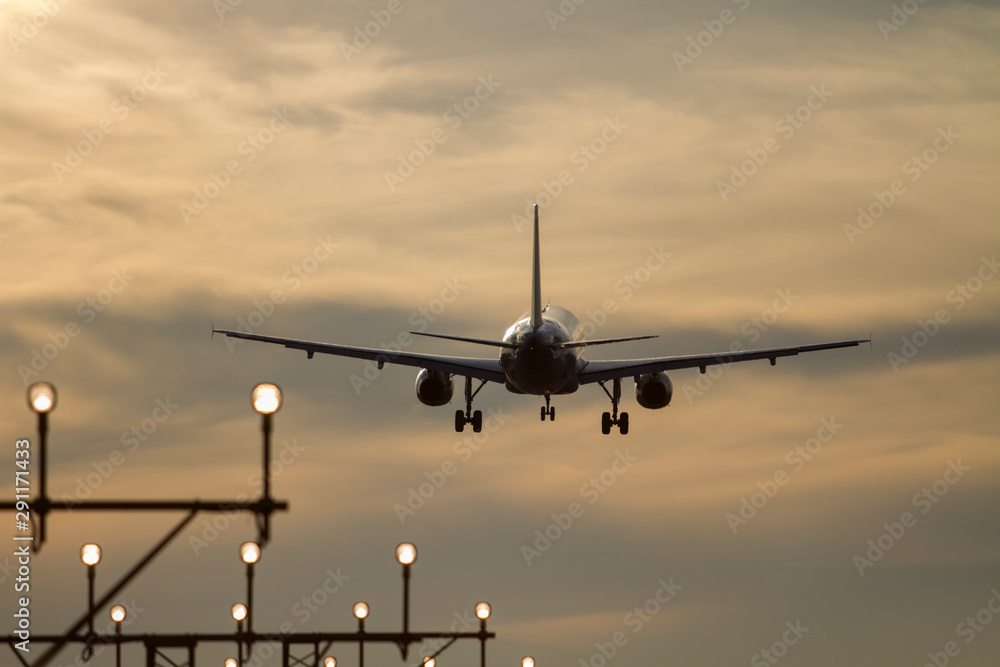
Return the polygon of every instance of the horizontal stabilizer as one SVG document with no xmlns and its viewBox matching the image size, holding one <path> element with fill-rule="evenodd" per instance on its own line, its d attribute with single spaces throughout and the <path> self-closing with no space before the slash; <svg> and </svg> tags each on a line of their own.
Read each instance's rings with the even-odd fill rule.
<svg viewBox="0 0 1000 667">
<path fill-rule="evenodd" d="M 657 335 L 643 335 L 623 338 L 602 339 L 571 341 L 558 345 L 559 348 L 573 348 L 624 342 L 654 338 L 660 337 Z"/>
<path fill-rule="evenodd" d="M 445 339 L 503 348 L 516 349 L 517 346 L 509 342 L 489 339 L 485 339 L 438 334 L 411 331 L 410 334 Z"/>
</svg>

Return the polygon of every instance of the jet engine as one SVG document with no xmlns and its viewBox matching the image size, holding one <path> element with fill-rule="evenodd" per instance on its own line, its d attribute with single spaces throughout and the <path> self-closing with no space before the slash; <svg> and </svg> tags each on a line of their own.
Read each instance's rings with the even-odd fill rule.
<svg viewBox="0 0 1000 667">
<path fill-rule="evenodd" d="M 644 408 L 651 409 L 657 409 L 665 407 L 671 402 L 673 388 L 672 384 L 666 373 L 660 372 L 635 377 L 635 393 L 638 404 Z"/>
<path fill-rule="evenodd" d="M 449 403 L 453 396 L 454 384 L 450 374 L 426 369 L 421 369 L 418 374 L 415 383 L 416 394 L 421 403 L 430 406 L 441 406 Z"/>
</svg>

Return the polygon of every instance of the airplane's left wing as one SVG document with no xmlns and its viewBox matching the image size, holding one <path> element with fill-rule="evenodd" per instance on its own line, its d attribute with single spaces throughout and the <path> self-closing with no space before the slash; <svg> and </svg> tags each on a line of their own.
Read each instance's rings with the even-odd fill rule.
<svg viewBox="0 0 1000 667">
<path fill-rule="evenodd" d="M 307 341 L 226 330 L 213 329 L 213 333 L 219 333 L 233 338 L 278 344 L 288 348 L 305 351 L 310 359 L 316 353 L 372 360 L 378 362 L 380 368 L 386 363 L 422 368 L 456 375 L 501 383 L 505 382 L 505 376 L 497 358 L 489 359 L 456 357 L 359 347 Z"/>
<path fill-rule="evenodd" d="M 694 355 L 641 359 L 598 361 L 590 361 L 580 370 L 580 383 L 584 384 L 665 371 L 698 367 L 704 373 L 707 366 L 726 364 L 744 361 L 767 359 L 774 365 L 778 357 L 794 356 L 801 353 L 855 346 L 869 342 L 869 339 L 856 340 L 759 350 L 750 350 L 704 355 Z"/>
</svg>

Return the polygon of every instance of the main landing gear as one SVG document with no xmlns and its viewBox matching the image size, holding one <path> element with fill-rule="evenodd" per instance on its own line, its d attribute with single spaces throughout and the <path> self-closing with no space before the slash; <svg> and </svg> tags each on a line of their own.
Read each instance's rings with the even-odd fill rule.
<svg viewBox="0 0 1000 667">
<path fill-rule="evenodd" d="M 550 406 L 550 394 L 545 394 L 546 405 L 540 409 L 540 413 L 541 421 L 545 421 L 548 415 L 549 421 L 554 421 L 555 415 L 555 408 Z"/>
<path fill-rule="evenodd" d="M 472 411 L 472 401 L 475 396 L 488 381 L 482 380 L 480 385 L 473 392 L 472 387 L 472 377 L 465 377 L 465 391 L 466 407 L 465 411 L 457 410 L 455 414 L 455 428 L 456 432 L 463 432 L 464 428 L 466 424 L 471 424 L 474 432 L 478 433 L 482 431 L 482 413 L 480 410 Z"/>
<path fill-rule="evenodd" d="M 610 393 L 605 385 L 606 380 L 598 382 L 612 402 L 612 412 L 604 412 L 602 415 L 602 433 L 606 435 L 611 433 L 612 426 L 617 425 L 621 434 L 626 435 L 629 429 L 629 417 L 627 412 L 618 413 L 618 405 L 621 398 L 621 378 L 612 379 L 613 385 L 612 391 Z"/>
</svg>

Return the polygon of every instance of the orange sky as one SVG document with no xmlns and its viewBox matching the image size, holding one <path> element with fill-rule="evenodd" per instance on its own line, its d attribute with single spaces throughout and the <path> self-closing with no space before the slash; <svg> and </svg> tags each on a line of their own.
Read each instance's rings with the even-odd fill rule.
<svg viewBox="0 0 1000 667">
<path fill-rule="evenodd" d="M 968 629 L 1000 584 L 998 417 L 998 93 L 998 3 L 605 3 L 284 3 L 13 2 L 0 2 L 0 257 L 4 470 L 14 470 L 14 441 L 36 435 L 23 393 L 33 380 L 51 381 L 61 392 L 50 439 L 50 494 L 56 498 L 222 498 L 257 494 L 259 424 L 247 398 L 256 381 L 276 381 L 286 393 L 274 440 L 288 462 L 274 481 L 275 495 L 290 502 L 258 567 L 258 630 L 351 631 L 353 601 L 371 603 L 370 629 L 398 629 L 397 543 L 415 542 L 413 627 L 444 630 L 481 598 L 492 602 L 490 664 L 601 664 L 601 649 L 619 638 L 611 664 L 763 665 L 776 643 L 786 665 L 922 665 L 955 641 L 955 665 L 992 665 L 1000 648 L 1000 623 Z M 553 399 L 559 419 L 539 424 L 538 401 L 488 385 L 475 400 L 496 427 L 477 441 L 452 429 L 452 406 L 429 409 L 413 396 L 413 369 L 388 367 L 364 384 L 365 363 L 246 342 L 232 347 L 208 331 L 251 323 L 259 333 L 368 346 L 387 345 L 420 321 L 431 332 L 497 338 L 528 307 L 531 240 L 523 220 L 535 200 L 541 205 L 543 296 L 597 325 L 600 337 L 658 333 L 660 338 L 588 351 L 593 358 L 702 353 L 874 336 L 873 346 L 735 366 L 714 375 L 677 371 L 671 407 L 646 412 L 625 386 L 632 433 L 602 437 L 598 422 L 609 401 L 596 386 Z M 124 595 L 138 610 L 127 632 L 228 632 L 228 608 L 244 595 L 237 545 L 255 535 L 248 519 L 238 518 L 201 549 L 212 529 L 201 516 Z M 97 589 L 104 590 L 171 526 L 174 516 L 69 515 L 51 519 L 49 543 L 32 562 L 34 632 L 59 633 L 84 609 L 86 587 L 78 546 L 93 539 L 104 548 Z M 339 568 L 350 579 L 315 612 L 296 607 Z M 446 341 L 418 340 L 407 349 L 470 356 L 493 352 Z M 14 609 L 13 579 L 0 567 L 0 616 Z M 456 645 L 441 656 L 441 665 L 475 660 L 477 647 Z M 445 478 L 412 514 L 401 510 L 414 495 Z M 225 648 L 205 647 L 198 664 L 221 664 Z M 880 539 L 891 548 L 868 566 L 862 559 Z M 395 661 L 395 649 L 371 647 L 371 659 Z M 343 645 L 339 664 L 355 664 L 355 649 Z M 575 502 L 579 511 L 568 529 L 558 527 Z M 0 484 L 4 497 L 14 496 L 9 473 Z M 654 272 L 645 262 L 670 254 Z"/>
</svg>

